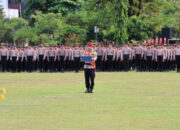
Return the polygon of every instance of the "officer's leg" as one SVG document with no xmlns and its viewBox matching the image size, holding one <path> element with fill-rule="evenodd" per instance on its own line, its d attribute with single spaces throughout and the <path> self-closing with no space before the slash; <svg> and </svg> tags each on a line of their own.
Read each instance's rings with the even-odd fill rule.
<svg viewBox="0 0 180 130">
<path fill-rule="evenodd" d="M 135 58 L 136 70 L 137 71 L 139 71 L 138 60 L 138 55 L 136 55 Z"/>
<path fill-rule="evenodd" d="M 150 57 L 150 64 L 149 62 L 150 65 L 149 66 L 151 72 L 153 69 L 152 65 L 153 61 L 152 63 L 152 57 Z"/>
<path fill-rule="evenodd" d="M 32 72 L 33 66 L 33 60 L 32 62 L 33 57 L 31 55 L 30 60 L 30 72 Z"/>
<path fill-rule="evenodd" d="M 131 70 L 130 69 L 129 64 L 130 60 L 129 59 L 129 55 L 127 55 L 127 71 Z"/>
<path fill-rule="evenodd" d="M 74 58 L 74 62 L 75 63 L 74 66 L 75 64 L 74 68 L 76 73 L 77 71 L 77 58 Z"/>
<path fill-rule="evenodd" d="M 65 65 L 64 56 L 62 58 L 62 71 L 64 72 L 65 67 L 63 66 Z"/>
<path fill-rule="evenodd" d="M 180 72 L 180 56 L 176 56 L 177 69 L 177 72 Z"/>
<path fill-rule="evenodd" d="M 109 64 L 108 68 L 109 66 L 109 71 L 110 71 L 114 70 L 112 69 L 113 67 L 112 56 L 109 56 L 108 62 Z"/>
<path fill-rule="evenodd" d="M 50 72 L 52 72 L 52 57 L 49 57 L 48 70 Z"/>
<path fill-rule="evenodd" d="M 13 57 L 13 72 L 16 72 L 16 65 L 17 67 L 16 61 L 16 57 Z"/>
<path fill-rule="evenodd" d="M 161 62 L 160 67 L 161 65 L 160 70 L 162 73 L 163 69 L 163 56 L 161 56 L 160 59 L 160 64 Z"/>
<path fill-rule="evenodd" d="M 2 57 L 1 60 L 2 58 L 2 71 L 5 72 L 6 70 L 6 57 Z"/>
<path fill-rule="evenodd" d="M 109 72 L 111 68 L 110 67 L 110 58 L 111 57 L 107 56 L 107 64 L 108 70 Z"/>
<path fill-rule="evenodd" d="M 78 73 L 80 69 L 80 58 L 78 58 Z"/>
<path fill-rule="evenodd" d="M 2 56 L 1 57 L 1 62 L 2 68 L 2 72 L 4 72 L 4 60 Z"/>
<path fill-rule="evenodd" d="M 95 73 L 95 69 L 90 69 L 90 73 L 91 83 L 91 88 L 90 86 L 91 92 L 93 92 L 94 86 Z"/>
<path fill-rule="evenodd" d="M 54 59 L 56 58 L 52 57 L 52 69 L 53 73 L 55 69 L 54 66 L 54 62 L 55 64 Z"/>
<path fill-rule="evenodd" d="M 127 69 L 127 60 L 125 54 L 123 60 L 124 58 L 124 71 L 126 72 L 127 71 L 126 67 Z"/>
<path fill-rule="evenodd" d="M 27 66 L 27 71 L 30 72 L 30 66 L 31 62 L 30 61 L 30 57 L 28 57 Z"/>
<path fill-rule="evenodd" d="M 160 70 L 160 57 L 158 56 L 157 66 L 158 70 L 159 72 Z"/>
<path fill-rule="evenodd" d="M 96 62 L 96 70 L 99 71 L 99 57 L 98 55 Z"/>
<path fill-rule="evenodd" d="M 18 72 L 21 72 L 21 58 L 19 58 L 18 63 Z"/>
<path fill-rule="evenodd" d="M 180 56 L 178 56 L 178 72 L 180 72 Z"/>
<path fill-rule="evenodd" d="M 39 71 L 42 72 L 42 60 L 40 55 L 39 57 L 39 63 L 38 61 L 39 67 Z"/>
<path fill-rule="evenodd" d="M 89 69 L 85 69 L 84 73 L 85 71 L 85 82 L 87 91 L 89 92 L 90 87 L 90 83 L 89 79 L 90 79 Z"/>
<path fill-rule="evenodd" d="M 61 56 L 60 59 L 60 70 L 62 73 L 63 69 L 63 59 L 64 61 L 63 56 Z"/>
</svg>

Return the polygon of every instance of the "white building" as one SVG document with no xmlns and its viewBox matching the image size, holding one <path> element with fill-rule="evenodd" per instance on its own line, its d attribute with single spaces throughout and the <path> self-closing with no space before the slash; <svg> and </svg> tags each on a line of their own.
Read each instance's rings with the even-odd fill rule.
<svg viewBox="0 0 180 130">
<path fill-rule="evenodd" d="M 8 6 L 8 0 L 0 0 L 0 5 L 3 9 L 4 16 L 5 18 L 9 18 L 10 19 L 15 17 L 19 17 L 19 13 L 18 9 L 9 9 Z"/>
<path fill-rule="evenodd" d="M 0 6 L 4 9 L 8 9 L 8 0 L 0 0 Z"/>
<path fill-rule="evenodd" d="M 10 19 L 15 17 L 19 17 L 19 11 L 16 9 L 3 9 L 4 16 L 5 18 L 9 18 Z"/>
</svg>

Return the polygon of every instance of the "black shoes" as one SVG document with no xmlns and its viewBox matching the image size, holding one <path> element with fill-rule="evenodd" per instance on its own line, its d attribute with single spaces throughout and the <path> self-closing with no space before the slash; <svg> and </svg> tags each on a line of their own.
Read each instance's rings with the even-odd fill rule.
<svg viewBox="0 0 180 130">
<path fill-rule="evenodd" d="M 86 89 L 85 93 L 89 93 L 88 89 L 87 91 Z"/>
<path fill-rule="evenodd" d="M 94 93 L 92 89 L 88 90 L 86 90 L 85 93 Z"/>
<path fill-rule="evenodd" d="M 89 93 L 94 93 L 93 90 L 90 90 Z"/>
</svg>

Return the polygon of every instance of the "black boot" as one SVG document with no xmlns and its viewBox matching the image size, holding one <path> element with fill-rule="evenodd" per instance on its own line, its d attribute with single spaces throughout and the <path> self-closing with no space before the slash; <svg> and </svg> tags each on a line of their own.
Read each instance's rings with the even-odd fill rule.
<svg viewBox="0 0 180 130">
<path fill-rule="evenodd" d="M 90 89 L 89 93 L 94 93 L 93 89 Z"/>
<path fill-rule="evenodd" d="M 85 93 L 89 93 L 90 92 L 88 88 L 85 92 Z"/>
</svg>

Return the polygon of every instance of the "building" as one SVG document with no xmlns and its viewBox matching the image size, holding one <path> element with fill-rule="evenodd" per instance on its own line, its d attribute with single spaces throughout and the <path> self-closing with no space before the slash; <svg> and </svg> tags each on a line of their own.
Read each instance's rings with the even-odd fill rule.
<svg viewBox="0 0 180 130">
<path fill-rule="evenodd" d="M 20 17 L 22 13 L 22 5 L 24 10 L 25 9 L 25 5 L 24 2 L 25 4 L 24 0 L 19 0 L 18 2 L 14 2 L 14 0 L 0 0 L 0 7 L 4 8 L 3 9 L 3 11 L 5 18 L 7 18 Z"/>
<path fill-rule="evenodd" d="M 0 7 L 4 9 L 8 9 L 8 1 L 6 0 L 0 0 Z"/>
</svg>

